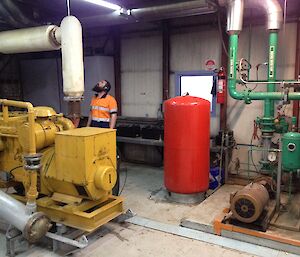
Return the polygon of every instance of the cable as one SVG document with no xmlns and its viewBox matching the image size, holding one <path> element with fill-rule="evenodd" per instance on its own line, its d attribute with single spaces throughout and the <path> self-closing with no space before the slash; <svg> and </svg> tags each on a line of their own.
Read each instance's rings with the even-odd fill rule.
<svg viewBox="0 0 300 257">
<path fill-rule="evenodd" d="M 70 16 L 70 0 L 66 0 L 67 6 L 67 15 Z"/>
<path fill-rule="evenodd" d="M 9 171 L 7 172 L 12 176 L 13 180 L 15 177 L 12 172 L 17 169 L 20 168 L 24 167 L 22 166 L 19 166 L 15 167 Z"/>
<path fill-rule="evenodd" d="M 125 177 L 124 182 L 122 188 L 119 193 L 119 195 L 121 195 L 125 187 L 127 180 L 128 173 L 127 168 L 126 166 L 125 171 Z"/>
<path fill-rule="evenodd" d="M 125 168 L 125 177 L 123 185 L 120 191 L 119 190 L 119 195 L 121 195 L 125 187 L 127 180 L 128 174 L 128 170 L 126 166 Z M 120 159 L 119 169 L 120 169 L 122 157 L 121 153 L 117 147 L 117 152 L 120 157 L 119 161 Z"/>
</svg>

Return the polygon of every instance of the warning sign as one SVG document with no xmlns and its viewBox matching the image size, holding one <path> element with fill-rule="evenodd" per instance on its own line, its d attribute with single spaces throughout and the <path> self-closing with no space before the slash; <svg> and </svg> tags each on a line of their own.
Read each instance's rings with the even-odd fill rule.
<svg viewBox="0 0 300 257">
<path fill-rule="evenodd" d="M 212 71 L 213 70 L 217 67 L 216 66 L 215 60 L 211 59 L 207 59 L 209 60 L 206 60 L 205 64 L 206 70 Z"/>
</svg>

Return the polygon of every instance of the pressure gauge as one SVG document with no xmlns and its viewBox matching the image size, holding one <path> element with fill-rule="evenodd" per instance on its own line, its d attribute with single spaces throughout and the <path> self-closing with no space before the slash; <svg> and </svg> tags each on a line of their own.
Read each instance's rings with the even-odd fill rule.
<svg viewBox="0 0 300 257">
<path fill-rule="evenodd" d="M 276 153 L 274 152 L 269 152 L 268 155 L 268 159 L 271 163 L 272 162 L 276 161 L 277 157 Z"/>
</svg>

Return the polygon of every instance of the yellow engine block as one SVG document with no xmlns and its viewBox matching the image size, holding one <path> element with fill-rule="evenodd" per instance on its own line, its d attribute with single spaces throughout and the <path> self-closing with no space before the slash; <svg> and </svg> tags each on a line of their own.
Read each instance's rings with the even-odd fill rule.
<svg viewBox="0 0 300 257">
<path fill-rule="evenodd" d="M 6 176 L 0 182 L 1 188 L 14 187 L 16 192 L 13 196 L 19 200 L 24 202 L 29 200 L 36 201 L 38 211 L 44 212 L 52 221 L 57 222 L 86 231 L 92 231 L 116 217 L 123 212 L 123 198 L 118 196 L 112 196 L 111 192 L 117 180 L 116 161 L 116 133 L 114 129 L 82 128 L 75 129 L 72 122 L 48 107 L 33 107 L 28 103 L 4 100 L 0 100 L 2 111 L 0 119 L 0 169 Z M 41 153 L 41 167 L 37 173 L 29 172 L 24 166 L 24 156 L 35 156 L 36 153 Z M 26 108 L 28 112 L 9 112 L 8 106 Z"/>
</svg>

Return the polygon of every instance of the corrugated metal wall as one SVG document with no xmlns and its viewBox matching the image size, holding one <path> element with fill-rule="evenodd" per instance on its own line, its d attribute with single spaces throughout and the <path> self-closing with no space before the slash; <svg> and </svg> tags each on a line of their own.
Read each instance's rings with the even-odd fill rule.
<svg viewBox="0 0 300 257">
<path fill-rule="evenodd" d="M 3 98 L 19 100 L 22 99 L 22 91 L 19 74 L 19 61 L 17 57 L 16 56 L 2 55 L 2 57 L 0 61 L 0 98 Z"/>
<path fill-rule="evenodd" d="M 212 28 L 194 28 L 192 29 L 188 29 L 182 30 L 175 32 L 171 35 L 170 42 L 171 46 L 170 65 L 171 74 L 170 77 L 170 96 L 173 97 L 175 96 L 175 73 L 183 71 L 193 71 L 206 70 L 205 63 L 209 58 L 215 60 L 216 68 L 220 66 L 221 49 L 221 45 L 218 32 L 216 29 Z M 211 117 L 211 124 L 210 128 L 212 137 L 218 133 L 219 129 L 220 111 L 219 105 L 217 105 L 216 111 L 216 115 L 213 117 Z"/>
<path fill-rule="evenodd" d="M 162 102 L 162 34 L 144 33 L 122 38 L 121 74 L 122 84 L 122 115 L 126 116 L 153 117 L 157 117 L 158 111 Z M 170 96 L 175 97 L 175 72 L 205 70 L 205 61 L 208 59 L 215 59 L 217 68 L 220 63 L 221 48 L 217 30 L 198 28 L 188 29 L 173 31 L 170 37 L 170 68 L 171 72 L 170 79 Z M 217 108 L 217 113 L 216 117 L 212 118 L 211 127 L 214 135 L 219 129 L 219 108 Z"/>
<path fill-rule="evenodd" d="M 33 60 L 23 60 L 21 63 L 21 78 L 24 100 L 32 102 L 36 106 L 41 105 L 53 107 L 57 112 L 67 113 L 67 108 L 66 103 L 63 99 L 62 80 L 61 59 L 37 59 Z M 90 108 L 89 106 L 91 98 L 93 94 L 92 87 L 100 80 L 105 79 L 111 82 L 112 88 L 110 94 L 114 95 L 114 74 L 113 57 L 105 56 L 89 56 L 84 58 L 85 76 L 85 84 L 84 101 L 82 102 L 81 109 L 82 115 L 88 116 Z"/>
<path fill-rule="evenodd" d="M 148 33 L 140 35 L 134 35 L 130 37 L 122 38 L 121 45 L 121 76 L 122 98 L 122 115 L 136 117 L 157 117 L 158 110 L 162 101 L 162 36 L 159 34 Z"/>
</svg>

